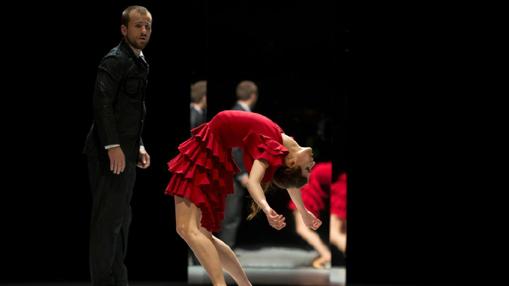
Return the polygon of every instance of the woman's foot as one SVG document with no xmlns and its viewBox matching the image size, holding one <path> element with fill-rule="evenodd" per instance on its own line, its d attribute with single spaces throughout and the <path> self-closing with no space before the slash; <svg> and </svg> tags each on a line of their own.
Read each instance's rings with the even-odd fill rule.
<svg viewBox="0 0 509 286">
<path fill-rule="evenodd" d="M 318 269 L 322 269 L 328 267 L 329 264 L 331 260 L 332 259 L 328 258 L 322 256 L 318 256 L 312 260 L 311 264 L 313 268 Z"/>
</svg>

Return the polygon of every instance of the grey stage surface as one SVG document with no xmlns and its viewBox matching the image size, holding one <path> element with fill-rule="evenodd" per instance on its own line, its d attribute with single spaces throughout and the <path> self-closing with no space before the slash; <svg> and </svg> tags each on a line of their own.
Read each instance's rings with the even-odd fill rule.
<svg viewBox="0 0 509 286">
<path fill-rule="evenodd" d="M 315 251 L 311 251 L 293 248 L 277 247 L 267 247 L 255 250 L 237 249 L 235 251 L 251 282 L 256 285 L 311 285 L 315 286 L 326 285 L 330 285 L 341 286 L 345 285 L 345 278 L 346 272 L 344 267 L 338 267 L 322 269 L 315 269 L 309 266 L 310 261 L 318 255 Z M 209 284 L 210 281 L 204 269 L 199 265 L 192 265 L 188 267 L 188 280 L 190 284 Z M 225 273 L 228 284 L 235 285 L 234 281 L 229 275 Z"/>
</svg>

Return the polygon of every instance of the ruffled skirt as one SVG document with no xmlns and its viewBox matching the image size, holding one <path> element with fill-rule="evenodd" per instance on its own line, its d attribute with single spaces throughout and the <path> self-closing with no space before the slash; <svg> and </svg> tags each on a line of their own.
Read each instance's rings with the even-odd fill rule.
<svg viewBox="0 0 509 286">
<path fill-rule="evenodd" d="M 170 181 L 165 190 L 165 194 L 182 197 L 187 199 L 196 205 L 201 210 L 202 214 L 201 225 L 211 232 L 216 232 L 220 230 L 222 221 L 224 217 L 225 199 L 228 194 L 233 193 L 233 175 L 238 172 L 238 168 L 233 161 L 231 155 L 231 149 L 222 145 L 220 139 L 213 131 L 209 123 L 205 123 L 191 130 L 193 136 L 178 146 L 179 154 L 167 163 L 169 170 L 172 174 Z"/>
</svg>

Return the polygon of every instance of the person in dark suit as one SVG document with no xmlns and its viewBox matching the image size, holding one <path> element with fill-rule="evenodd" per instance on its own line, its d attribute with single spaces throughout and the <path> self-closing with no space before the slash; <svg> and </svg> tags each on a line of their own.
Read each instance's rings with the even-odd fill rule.
<svg viewBox="0 0 509 286">
<path fill-rule="evenodd" d="M 202 81 L 198 81 L 191 85 L 191 94 L 190 115 L 191 129 L 196 127 L 203 123 L 205 123 L 207 119 L 207 82 L 203 80 Z"/>
<path fill-rule="evenodd" d="M 248 174 L 243 162 L 243 151 L 239 148 L 233 148 L 232 153 L 233 160 L 241 171 L 235 176 L 234 183 L 234 193 L 230 194 L 226 199 L 225 216 L 223 222 L 222 231 L 218 234 L 220 239 L 230 246 L 233 250 L 236 244 L 236 240 L 239 226 L 242 219 L 243 199 L 246 195 L 246 189 L 248 181 Z M 251 81 L 241 81 L 236 88 L 236 93 L 237 101 L 232 109 L 251 112 L 257 102 L 258 96 L 258 89 L 256 84 Z"/>
<path fill-rule="evenodd" d="M 152 18 L 151 13 L 143 6 L 130 6 L 123 11 L 121 19 L 121 31 L 123 38 L 119 44 L 103 57 L 98 67 L 93 96 L 93 108 L 94 120 L 85 142 L 84 152 L 87 156 L 90 186 L 92 195 L 92 204 L 89 247 L 91 280 L 93 286 L 128 286 L 127 268 L 124 263 L 126 254 L 131 215 L 130 201 L 132 196 L 136 177 L 136 166 L 146 170 L 150 164 L 150 157 L 144 147 L 141 137 L 145 112 L 145 97 L 149 67 L 141 51 L 150 40 Z"/>
</svg>

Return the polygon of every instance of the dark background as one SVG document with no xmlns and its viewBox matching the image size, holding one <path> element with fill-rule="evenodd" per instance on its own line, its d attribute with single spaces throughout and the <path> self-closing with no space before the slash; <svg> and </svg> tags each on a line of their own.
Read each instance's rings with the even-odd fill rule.
<svg viewBox="0 0 509 286">
<path fill-rule="evenodd" d="M 13 146 L 4 156 L 9 168 L 3 172 L 5 190 L 1 202 L 1 252 L 2 268 L 0 281 L 88 281 L 88 227 L 91 200 L 88 187 L 86 160 L 81 149 L 92 120 L 91 101 L 96 69 L 101 57 L 120 41 L 120 14 L 125 7 L 132 4 L 145 5 L 153 14 L 153 35 L 144 53 L 150 65 L 146 123 L 143 136 L 146 147 L 152 158 L 150 170 L 139 171 L 132 204 L 133 214 L 127 261 L 131 280 L 186 280 L 187 246 L 175 233 L 173 199 L 162 195 L 169 178 L 165 163 L 176 154 L 176 146 L 189 136 L 189 84 L 200 79 L 208 79 L 210 116 L 223 109 L 229 109 L 235 100 L 233 91 L 238 80 L 249 79 L 259 84 L 260 98 L 256 111 L 267 115 L 304 145 L 318 146 L 320 160 L 331 160 L 332 153 L 328 139 L 319 143 L 316 133 L 316 123 L 323 119 L 331 121 L 333 110 L 343 110 L 345 106 L 334 107 L 331 103 L 334 97 L 342 96 L 339 62 L 343 52 L 338 36 L 343 30 L 334 23 L 335 7 L 333 2 L 313 5 L 295 4 L 266 4 L 250 1 L 241 1 L 231 6 L 194 1 L 186 4 L 163 1 L 88 1 L 61 4 L 21 3 L 12 8 L 23 20 L 12 33 L 12 45 L 4 47 L 8 56 L 8 75 L 2 80 L 13 88 L 5 102 L 6 111 L 5 146 Z M 294 243 L 298 240 L 289 227 L 281 234 L 268 228 L 258 217 L 243 235 L 247 238 L 258 228 L 265 228 L 271 234 L 266 240 L 278 244 Z M 276 207 L 283 209 L 287 206 L 281 196 Z"/>
<path fill-rule="evenodd" d="M 336 166 L 349 169 L 347 278 L 349 283 L 447 285 L 494 281 L 504 272 L 498 259 L 507 257 L 496 242 L 507 242 L 499 232 L 506 226 L 505 201 L 496 197 L 505 191 L 506 180 L 497 181 L 497 174 L 506 178 L 503 153 L 496 148 L 506 149 L 506 105 L 493 98 L 501 92 L 490 90 L 491 84 L 481 84 L 482 75 L 493 70 L 485 62 L 497 62 L 489 39 L 479 36 L 455 37 L 458 27 L 444 37 L 435 34 L 447 28 L 425 19 L 418 30 L 404 22 L 388 25 L 367 21 L 369 30 L 380 30 L 384 36 L 350 40 L 348 20 L 337 17 L 350 12 L 334 1 L 299 3 L 241 1 L 231 4 L 192 1 L 185 4 L 175 1 L 138 1 L 154 15 L 154 32 L 145 53 L 151 67 L 144 139 L 153 161 L 150 170 L 139 173 L 133 205 L 134 214 L 127 262 L 132 280 L 186 280 L 187 246 L 174 234 L 173 203 L 161 194 L 169 178 L 165 162 L 176 154 L 176 146 L 188 136 L 189 83 L 206 77 L 210 81 L 209 102 L 211 114 L 231 107 L 234 83 L 241 79 L 251 79 L 260 84 L 260 102 L 257 109 L 274 118 L 289 134 L 304 138 L 308 136 L 308 123 L 318 118 L 311 110 L 330 112 L 334 128 L 332 155 Z M 3 67 L 7 72 L 2 74 L 2 145 L 4 164 L 0 205 L 0 281 L 55 281 L 88 279 L 88 226 L 90 203 L 85 162 L 81 149 L 92 118 L 90 102 L 97 64 L 102 56 L 120 40 L 119 25 L 120 13 L 131 1 L 92 1 L 55 4 L 19 2 L 5 6 L 5 30 L 2 40 Z M 385 35 L 395 29 L 400 33 L 395 37 Z"/>
</svg>

